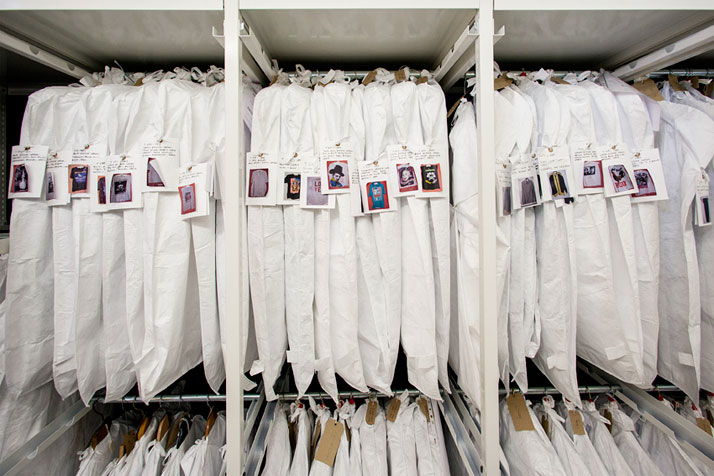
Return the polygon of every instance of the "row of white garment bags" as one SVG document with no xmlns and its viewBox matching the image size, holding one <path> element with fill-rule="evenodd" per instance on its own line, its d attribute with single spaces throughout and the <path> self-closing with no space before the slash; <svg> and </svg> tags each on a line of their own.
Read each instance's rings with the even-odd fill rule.
<svg viewBox="0 0 714 476">
<path fill-rule="evenodd" d="M 217 392 L 225 378 L 219 316 L 224 299 L 223 221 L 221 201 L 210 200 L 208 216 L 182 220 L 178 190 L 142 193 L 141 208 L 93 213 L 89 198 L 72 198 L 69 204 L 49 207 L 43 198 L 14 199 L 11 223 L 7 294 L 2 315 L 3 357 L 0 379 L 12 395 L 26 395 L 51 381 L 63 399 L 77 391 L 86 403 L 101 388 L 106 388 L 106 400 L 120 398 L 138 382 L 141 396 L 149 399 L 203 360 L 208 383 Z M 168 138 L 179 144 L 176 167 L 204 163 L 216 164 L 217 188 L 231 186 L 221 171 L 224 139 L 224 84 L 217 82 L 223 73 L 215 68 L 206 73 L 183 70 L 145 75 L 128 75 L 115 70 L 83 79 L 80 87 L 49 87 L 31 95 L 23 118 L 20 145 L 45 145 L 52 151 L 82 151 L 87 145 L 105 149 L 102 154 L 142 158 L 143 146 Z M 245 101 L 249 110 L 256 87 L 246 82 Z M 250 124 L 250 112 L 244 118 Z"/>
<path fill-rule="evenodd" d="M 495 92 L 497 181 L 503 181 L 501 169 L 514 171 L 507 179 L 510 213 L 498 213 L 499 373 L 507 386 L 511 375 L 522 391 L 527 391 L 526 357 L 530 357 L 564 396 L 580 407 L 576 375 L 576 354 L 622 380 L 641 386 L 649 386 L 658 373 L 696 399 L 700 388 L 714 390 L 714 351 L 704 343 L 711 339 L 714 328 L 712 313 L 712 250 L 714 235 L 711 226 L 693 225 L 695 209 L 709 193 L 708 183 L 697 193 L 702 181 L 712 176 L 711 158 L 714 154 L 714 101 L 691 88 L 675 93 L 667 83 L 663 86 L 664 101 L 656 101 L 609 74 L 568 75 L 562 85 L 550 80 L 550 75 L 544 71 L 514 78 L 517 83 Z M 449 139 L 453 154 L 453 197 L 457 255 L 458 320 L 478 315 L 478 296 L 472 292 L 478 284 L 478 215 L 477 192 L 470 184 L 476 183 L 476 123 L 473 106 L 465 101 L 458 107 Z M 582 181 L 583 162 L 572 161 L 579 146 L 623 150 L 628 159 L 652 154 L 651 149 L 658 148 L 665 180 L 657 185 L 668 192 L 667 200 L 643 202 L 628 195 L 606 197 L 604 193 L 574 195 L 578 180 Z M 540 168 L 551 166 L 539 158 L 564 151 L 566 163 L 556 184 L 544 176 L 541 186 L 549 195 L 563 194 L 566 183 L 574 200 L 535 198 L 514 179 L 538 157 Z M 600 179 L 609 180 L 607 162 L 601 162 Z M 539 205 L 517 208 L 513 203 L 531 200 Z M 530 193 L 537 192 L 539 179 L 528 184 Z M 478 321 L 469 323 L 472 332 L 478 333 Z M 470 362 L 478 362 L 479 352 L 475 348 Z M 574 174 L 565 171 L 572 165 Z"/>
</svg>

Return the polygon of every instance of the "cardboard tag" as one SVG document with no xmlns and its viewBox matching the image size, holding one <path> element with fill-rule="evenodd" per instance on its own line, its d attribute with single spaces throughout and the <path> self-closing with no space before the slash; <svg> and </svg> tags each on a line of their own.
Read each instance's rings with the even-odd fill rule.
<svg viewBox="0 0 714 476">
<path fill-rule="evenodd" d="M 499 91 L 509 86 L 513 83 L 513 80 L 512 80 L 505 75 L 500 76 L 494 80 L 494 90 Z"/>
<path fill-rule="evenodd" d="M 320 153 L 321 170 L 320 170 L 323 187 L 322 194 L 337 194 L 350 193 L 351 182 L 350 177 L 353 172 L 352 168 L 353 162 L 353 150 L 348 144 L 342 143 L 336 143 L 323 148 Z"/>
<path fill-rule="evenodd" d="M 640 82 L 633 83 L 633 87 L 643 94 L 647 96 L 656 101 L 663 101 L 664 99 L 659 90 L 655 82 L 651 79 L 647 79 Z"/>
<path fill-rule="evenodd" d="M 386 413 L 386 419 L 391 422 L 395 422 L 401 405 L 401 400 L 396 397 L 391 399 Z"/>
<path fill-rule="evenodd" d="M 585 429 L 583 421 L 582 416 L 579 411 L 575 410 L 569 410 L 569 414 L 571 425 L 573 432 L 573 434 L 578 435 L 585 435 Z"/>
<path fill-rule="evenodd" d="M 706 418 L 697 418 L 697 426 L 711 436 L 712 436 L 712 431 L 711 426 L 709 422 Z"/>
<path fill-rule="evenodd" d="M 313 439 L 311 447 L 311 454 L 314 455 L 319 441 L 320 441 L 321 433 L 321 422 L 319 418 L 317 418 L 315 427 L 314 432 Z"/>
<path fill-rule="evenodd" d="M 571 199 L 575 197 L 577 193 L 573 186 L 574 179 L 571 160 L 569 155 L 563 147 L 551 146 L 553 147 L 540 147 L 536 153 L 543 201 Z"/>
<path fill-rule="evenodd" d="M 611 412 L 607 409 L 606 408 L 603 412 L 603 416 L 610 422 L 607 425 L 610 432 L 612 432 L 613 422 L 613 417 Z"/>
<path fill-rule="evenodd" d="M 547 436 L 548 434 L 549 436 L 550 423 L 548 418 L 546 414 L 543 414 L 540 421 L 543 428 Z"/>
<path fill-rule="evenodd" d="M 429 78 L 426 76 L 421 76 L 417 79 L 416 83 L 417 85 L 425 83 L 427 83 Z"/>
<path fill-rule="evenodd" d="M 274 154 L 265 152 L 257 153 L 246 153 L 246 205 L 251 206 L 271 206 L 276 204 L 277 172 L 277 158 Z"/>
<path fill-rule="evenodd" d="M 454 113 L 456 111 L 458 107 L 464 99 L 464 96 L 461 96 L 451 107 L 447 113 L 447 119 L 449 119 Z"/>
<path fill-rule="evenodd" d="M 142 150 L 142 157 L 146 164 L 146 192 L 175 192 L 178 185 L 179 153 L 178 140 L 165 138 L 157 141 L 145 143 Z"/>
<path fill-rule="evenodd" d="M 324 432 L 319 442 L 315 456 L 315 460 L 319 461 L 331 467 L 332 467 L 337 453 L 344 428 L 343 424 L 333 419 L 329 419 L 326 423 Z"/>
<path fill-rule="evenodd" d="M 625 145 L 621 144 L 616 144 L 612 146 L 598 147 L 598 154 L 601 160 L 604 179 L 604 189 L 606 197 L 629 195 L 638 193 L 638 188 L 634 177 L 634 173 L 630 154 Z"/>
<path fill-rule="evenodd" d="M 695 89 L 699 89 L 700 82 L 698 76 L 695 76 L 690 79 L 692 87 Z"/>
<path fill-rule="evenodd" d="M 712 413 L 711 409 L 707 408 L 706 410 L 706 414 L 707 418 L 710 423 L 710 424 L 714 424 L 714 416 Z"/>
<path fill-rule="evenodd" d="M 658 149 L 649 149 L 635 153 L 632 157 L 631 161 L 633 169 L 635 181 L 638 188 L 638 192 L 632 195 L 632 203 L 639 203 L 669 199 L 662 165 Z"/>
<path fill-rule="evenodd" d="M 111 210 L 119 209 L 142 208 L 142 194 L 145 183 L 145 176 L 144 172 L 139 165 L 140 161 L 133 157 L 123 155 L 121 156 L 111 156 L 107 158 L 106 165 L 106 196 L 107 208 Z"/>
<path fill-rule="evenodd" d="M 523 393 L 512 393 L 506 397 L 506 402 L 516 431 L 533 431 L 535 430 Z"/>
<path fill-rule="evenodd" d="M 428 406 L 428 402 L 425 397 L 420 397 L 417 401 L 418 406 L 420 410 L 425 417 L 427 422 L 430 422 L 431 419 L 429 410 Z"/>
<path fill-rule="evenodd" d="M 572 85 L 560 77 L 555 76 L 551 76 L 551 81 L 557 84 L 566 85 Z"/>
<path fill-rule="evenodd" d="M 375 400 L 370 400 L 367 405 L 367 408 L 365 418 L 366 423 L 370 425 L 374 425 L 377 413 L 378 407 L 378 402 Z"/>
<path fill-rule="evenodd" d="M 367 85 L 371 83 L 376 78 L 377 72 L 373 70 L 368 73 L 364 78 L 362 82 L 362 84 L 366 86 Z"/>
<path fill-rule="evenodd" d="M 395 79 L 398 82 L 402 82 L 407 80 L 407 77 L 405 69 L 400 69 L 394 73 Z"/>
<path fill-rule="evenodd" d="M 48 206 L 65 205 L 69 202 L 68 183 L 67 179 L 68 173 L 68 167 L 72 155 L 72 151 L 57 151 L 49 154 L 45 173 L 44 194 L 44 198 Z M 89 179 L 87 175 L 88 170 L 85 166 L 84 173 L 84 186 L 86 190 Z"/>
<path fill-rule="evenodd" d="M 711 217 L 709 198 L 709 178 L 707 173 L 705 170 L 701 170 L 700 174 L 697 175 L 695 199 L 695 212 L 694 221 L 696 225 L 701 227 L 706 226 L 710 226 L 712 222 Z"/>
<path fill-rule="evenodd" d="M 40 198 L 44 187 L 46 163 L 48 157 L 49 149 L 47 146 L 12 146 L 8 198 Z"/>
<path fill-rule="evenodd" d="M 684 91 L 684 89 L 680 84 L 677 77 L 669 73 L 668 77 L 668 81 L 672 87 L 675 91 Z"/>
</svg>

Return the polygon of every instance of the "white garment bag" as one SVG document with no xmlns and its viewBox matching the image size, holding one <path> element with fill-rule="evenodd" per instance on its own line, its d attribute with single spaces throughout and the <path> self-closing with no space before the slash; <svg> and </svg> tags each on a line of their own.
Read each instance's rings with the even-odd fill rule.
<svg viewBox="0 0 714 476">
<path fill-rule="evenodd" d="M 315 414 L 315 435 L 313 439 L 318 437 L 318 428 L 320 431 L 320 438 L 317 442 L 310 467 L 309 476 L 331 476 L 333 473 L 333 467 L 315 458 L 322 444 L 329 444 L 324 442 L 322 437 L 325 435 L 326 424 L 331 417 L 329 408 L 322 403 L 319 405 L 309 396 L 310 409 Z"/>
<path fill-rule="evenodd" d="M 289 429 L 284 409 L 279 405 L 275 412 L 275 415 L 268 434 L 266 444 L 266 461 L 261 476 L 288 476 L 290 470 L 291 458 L 291 449 Z"/>
<path fill-rule="evenodd" d="M 611 423 L 606 418 L 599 414 L 593 401 L 589 400 L 584 402 L 584 408 L 582 412 L 585 426 L 588 436 L 606 468 L 608 473 L 613 476 L 634 476 L 634 475 L 627 462 L 619 450 L 615 441 L 606 424 Z"/>
<path fill-rule="evenodd" d="M 360 391 L 367 391 L 359 347 L 358 333 L 357 256 L 355 220 L 352 214 L 351 193 L 335 195 L 335 208 L 329 211 L 329 248 L 322 247 L 318 246 L 318 233 L 316 229 L 316 276 L 327 268 L 330 331 L 332 356 L 335 372 L 354 388 Z M 362 116 L 351 114 L 352 98 L 350 84 L 341 79 L 338 72 L 333 82 L 313 93 L 311 109 L 316 148 L 321 151 L 323 147 L 346 143 L 354 152 L 353 156 L 359 161 L 363 155 L 364 144 L 352 128 L 361 126 L 352 123 Z M 316 281 L 315 291 L 316 297 L 326 290 L 318 286 Z M 329 266 L 323 262 L 329 249 Z M 325 216 L 321 214 L 318 220 L 323 220 Z M 321 239 L 325 236 L 322 231 Z M 319 361 L 323 357 L 318 355 Z"/>
<path fill-rule="evenodd" d="M 587 433 L 581 434 L 573 432 L 573 414 L 569 412 L 575 412 L 580 418 L 583 423 L 583 429 L 585 426 L 585 418 L 582 412 L 576 409 L 574 405 L 570 402 L 563 400 L 558 406 L 559 411 L 564 420 L 563 424 L 567 432 L 568 436 L 572 439 L 575 449 L 590 472 L 594 476 L 608 476 L 609 472 L 601 459 Z"/>
<path fill-rule="evenodd" d="M 379 405 L 375 417 L 374 423 L 370 425 L 365 419 L 367 410 L 368 402 L 361 405 L 352 418 L 352 428 L 358 429 L 361 452 L 360 458 L 362 463 L 361 475 L 366 476 L 388 476 L 387 446 L 386 423 L 384 412 Z"/>
<path fill-rule="evenodd" d="M 574 226 L 572 203 L 559 207 L 551 200 L 536 208 L 536 239 L 537 251 L 539 312 L 541 327 L 540 347 L 534 359 L 537 366 L 562 393 L 564 397 L 579 404 L 580 396 L 577 390 L 577 380 L 575 363 L 576 353 L 577 285 Z M 567 104 L 559 100 L 552 87 L 543 86 L 525 79 L 519 89 L 532 97 L 536 106 L 538 121 L 538 145 L 546 147 L 556 146 L 565 147 L 570 125 L 570 110 L 565 108 Z"/>
<path fill-rule="evenodd" d="M 290 421 L 296 428 L 296 444 L 290 466 L 289 476 L 304 476 L 308 475 L 311 461 L 310 456 L 313 426 L 311 417 L 304 405 L 299 402 L 291 403 L 290 410 Z"/>
<path fill-rule="evenodd" d="M 208 435 L 203 437 L 192 447 L 187 451 L 181 461 L 181 469 L 184 476 L 211 476 L 219 474 L 223 464 L 223 458 L 221 454 L 221 448 L 225 445 L 226 439 L 226 421 L 224 412 L 219 412 L 211 429 Z"/>
<path fill-rule="evenodd" d="M 79 456 L 80 465 L 76 476 L 99 476 L 114 458 L 118 457 L 118 452 L 124 436 L 129 430 L 128 426 L 115 420 L 112 424 L 107 435 L 99 442 L 95 448 L 89 447 Z"/>
<path fill-rule="evenodd" d="M 479 287 L 479 260 L 477 162 L 477 131 L 473 104 L 464 100 L 458 107 L 455 113 L 454 123 L 450 133 L 450 142 L 453 160 L 452 167 L 459 172 L 452 177 L 454 216 L 453 220 L 456 245 L 456 262 L 457 312 L 458 326 L 452 326 L 453 336 L 450 349 L 456 349 L 458 352 L 450 352 L 450 362 L 457 374 L 457 384 L 479 409 L 481 402 L 479 292 L 475 292 Z"/>
<path fill-rule="evenodd" d="M 390 473 L 394 475 L 413 476 L 418 476 L 415 434 L 414 415 L 417 405 L 409 403 L 408 392 L 405 392 L 398 397 L 401 402 L 396 418 L 394 422 L 387 421 L 387 445 Z"/>
<path fill-rule="evenodd" d="M 141 476 L 145 465 L 148 445 L 155 440 L 156 432 L 158 428 L 159 421 L 157 417 L 152 417 L 150 422 L 145 432 L 136 443 L 132 451 L 128 455 L 123 466 L 120 471 L 114 473 L 121 476 Z"/>
<path fill-rule="evenodd" d="M 339 422 L 343 424 L 344 429 L 341 436 L 339 445 L 333 467 L 333 476 L 353 476 L 351 472 L 350 443 L 349 430 L 350 432 L 351 419 L 355 412 L 355 404 L 353 400 L 349 402 L 341 402 L 335 416 Z"/>
<path fill-rule="evenodd" d="M 202 438 L 205 432 L 206 426 L 206 421 L 204 417 L 200 415 L 196 415 L 192 419 L 189 426 L 188 433 L 180 445 L 171 448 L 167 448 L 167 452 L 164 461 L 164 466 L 160 476 L 183 476 L 181 468 L 181 461 L 188 450 L 194 445 L 196 441 Z"/>
<path fill-rule="evenodd" d="M 661 376 L 672 382 L 694 399 L 698 396 L 700 368 L 700 299 L 699 274 L 693 228 L 692 205 L 694 201 L 697 178 L 710 162 L 714 148 L 714 123 L 702 112 L 685 105 L 662 101 L 660 105 L 662 116 L 660 139 L 660 150 L 669 200 L 660 202 L 660 234 L 661 274 L 659 294 L 660 327 L 658 371 Z M 666 85 L 662 92 L 667 96 L 671 88 Z"/>
<path fill-rule="evenodd" d="M 413 411 L 414 438 L 416 446 L 417 464 L 418 472 L 419 476 L 450 476 L 450 471 L 441 422 L 441 416 L 438 405 L 434 400 L 428 399 L 425 406 Z M 426 408 L 427 415 L 423 412 L 422 408 Z"/>
<path fill-rule="evenodd" d="M 273 388 L 285 358 L 287 343 L 287 336 L 285 314 L 285 294 L 284 231 L 282 206 L 249 206 L 247 227 L 248 233 L 248 254 L 251 300 L 259 356 L 259 360 L 252 363 L 251 376 L 261 372 L 267 397 L 270 401 L 277 398 Z M 279 153 L 281 128 L 281 99 L 286 87 L 278 83 L 260 91 L 255 98 L 253 114 L 253 126 L 251 140 L 251 151 L 255 153 Z"/>
<path fill-rule="evenodd" d="M 142 471 L 141 476 L 160 476 L 162 471 L 166 455 L 166 451 L 165 447 L 168 441 L 169 435 L 170 432 L 166 432 L 161 440 L 158 439 L 158 434 L 156 435 L 157 439 L 155 439 L 148 444 L 146 448 L 145 463 Z"/>
<path fill-rule="evenodd" d="M 411 196 L 401 200 L 400 210 L 402 230 L 402 302 L 401 343 L 407 358 L 408 381 L 430 398 L 440 399 L 438 384 L 439 371 L 436 341 L 436 294 L 431 245 L 429 200 L 422 199 Z M 419 97 L 416 84 L 410 80 L 392 85 L 391 99 L 395 133 L 398 144 L 410 146 L 422 146 L 423 140 L 419 108 Z"/>
<path fill-rule="evenodd" d="M 632 204 L 636 256 L 641 322 L 643 354 L 643 385 L 649 385 L 657 375 L 657 353 L 659 329 L 659 310 L 657 304 L 659 288 L 660 258 L 659 229 L 659 211 L 657 202 Z M 654 148 L 654 130 L 659 130 L 659 106 L 656 102 L 607 72 L 601 76 L 601 80 L 614 95 L 618 105 L 618 109 L 623 138 L 631 153 Z"/>
<path fill-rule="evenodd" d="M 323 371 L 328 370 L 331 366 L 327 358 L 316 362 L 315 355 L 315 334 L 313 316 L 315 257 L 314 214 L 312 210 L 300 208 L 298 203 L 283 206 L 285 238 L 285 300 L 288 344 L 287 359 L 291 364 L 299 396 L 303 395 L 312 381 L 316 367 Z M 298 83 L 293 83 L 286 88 L 282 94 L 280 118 L 281 123 L 280 152 L 280 163 L 307 164 L 316 159 L 313 143 L 313 135 L 311 115 L 311 104 L 312 90 Z M 283 177 L 279 176 L 278 185 L 281 196 L 284 185 Z"/>
<path fill-rule="evenodd" d="M 534 412 L 541 421 L 547 421 L 547 434 L 566 472 L 570 476 L 591 476 L 592 474 L 588 466 L 577 451 L 573 441 L 563 426 L 564 420 L 561 416 L 556 413 L 554 399 L 549 396 L 543 397 L 543 403 L 535 407 Z"/>
</svg>

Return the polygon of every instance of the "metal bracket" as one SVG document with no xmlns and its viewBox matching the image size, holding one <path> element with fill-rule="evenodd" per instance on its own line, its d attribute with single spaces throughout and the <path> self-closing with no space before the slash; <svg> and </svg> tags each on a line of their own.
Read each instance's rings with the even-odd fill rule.
<svg viewBox="0 0 714 476">
<path fill-rule="evenodd" d="M 453 403 L 450 395 L 442 390 L 442 396 L 443 402 L 437 402 L 443 415 L 448 429 L 456 445 L 467 473 L 470 476 L 477 476 L 481 475 L 481 462 L 477 451 L 460 416 Z"/>
<path fill-rule="evenodd" d="M 91 74 L 82 67 L 64 59 L 51 52 L 34 45 L 7 32 L 0 30 L 0 47 L 8 49 L 25 57 L 73 77 L 79 79 Z"/>
<path fill-rule="evenodd" d="M 239 35 L 242 42 L 250 53 L 256 64 L 267 78 L 271 80 L 276 76 L 278 71 L 277 64 L 265 50 L 258 39 L 253 32 L 249 25 L 241 17 Z"/>
</svg>

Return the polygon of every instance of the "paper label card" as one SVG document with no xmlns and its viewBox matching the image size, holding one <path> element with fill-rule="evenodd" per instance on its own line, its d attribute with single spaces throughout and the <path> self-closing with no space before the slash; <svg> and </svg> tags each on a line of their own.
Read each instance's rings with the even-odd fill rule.
<svg viewBox="0 0 714 476">
<path fill-rule="evenodd" d="M 537 206 L 541 203 L 539 188 L 539 181 L 537 169 L 534 164 L 529 155 L 527 160 L 515 163 L 511 167 L 511 184 L 512 210 Z"/>
<path fill-rule="evenodd" d="M 12 146 L 11 161 L 8 198 L 41 198 L 44 185 L 46 179 L 45 172 L 49 150 L 47 146 Z"/>
<path fill-rule="evenodd" d="M 448 198 L 448 190 L 446 181 L 449 179 L 448 172 L 448 160 L 437 150 L 426 147 L 414 150 L 413 156 L 413 160 L 419 179 L 419 190 L 416 194 L 417 197 L 423 198 L 444 197 Z"/>
<path fill-rule="evenodd" d="M 420 187 L 420 177 L 418 173 L 417 166 L 414 162 L 413 151 L 408 145 L 393 145 L 386 148 L 387 156 L 390 166 L 390 174 L 391 182 L 395 184 L 393 195 L 395 197 L 412 196 L 418 194 Z"/>
<path fill-rule="evenodd" d="M 338 451 L 344 428 L 343 424 L 333 419 L 328 419 L 316 450 L 315 456 L 315 460 L 319 461 L 331 467 L 334 465 L 335 458 Z"/>
<path fill-rule="evenodd" d="M 534 431 L 535 429 L 523 394 L 519 393 L 513 393 L 506 397 L 507 406 L 516 431 Z"/>
<path fill-rule="evenodd" d="M 391 194 L 392 188 L 390 184 L 389 171 L 389 160 L 383 160 L 381 161 L 364 161 L 359 163 L 360 188 L 362 192 L 362 196 L 364 213 L 369 214 L 396 210 L 398 206 L 398 202 Z"/>
<path fill-rule="evenodd" d="M 550 147 L 540 147 L 536 153 L 543 201 L 572 199 L 578 194 L 574 187 L 574 180 L 572 166 L 569 155 L 563 147 L 555 146 Z"/>
<path fill-rule="evenodd" d="M 351 182 L 350 175 L 352 171 L 351 167 L 353 159 L 353 149 L 346 143 L 337 143 L 323 148 L 320 154 L 321 164 L 321 174 L 322 182 L 326 185 L 322 193 L 329 194 L 350 193 Z"/>
<path fill-rule="evenodd" d="M 44 197 L 48 206 L 65 205 L 69 203 L 68 183 L 65 179 L 67 175 L 68 166 L 72 158 L 72 151 L 68 150 L 66 151 L 58 151 L 50 153 L 47 160 L 44 189 Z"/>
<path fill-rule="evenodd" d="M 497 195 L 497 204 L 498 216 L 503 217 L 511 215 L 512 209 L 512 182 L 511 171 L 512 167 L 510 162 L 503 161 L 505 162 L 497 162 L 495 166 L 496 167 Z"/>
<path fill-rule="evenodd" d="M 246 205 L 250 205 L 270 206 L 276 204 L 277 173 L 278 167 L 277 158 L 273 153 L 248 153 L 246 156 L 247 167 L 246 168 Z"/>
<path fill-rule="evenodd" d="M 618 144 L 610 147 L 600 147 L 598 153 L 602 161 L 602 167 L 604 175 L 604 187 L 606 197 L 610 197 L 636 194 L 638 189 L 634 179 L 634 173 L 631 161 L 631 157 L 625 145 Z"/>
<path fill-rule="evenodd" d="M 110 210 L 136 208 L 141 208 L 142 204 L 142 199 L 141 195 L 144 187 L 144 176 L 143 169 L 140 165 L 141 160 L 134 157 L 126 156 L 111 156 L 107 158 L 105 179 L 106 193 L 105 201 L 108 198 L 107 208 Z"/>
<path fill-rule="evenodd" d="M 582 416 L 579 411 L 575 410 L 569 410 L 569 414 L 572 430 L 574 435 L 584 435 L 586 434 Z"/>
<path fill-rule="evenodd" d="M 207 189 L 207 186 L 212 176 L 212 166 L 209 162 L 199 164 L 187 164 L 179 168 L 178 173 L 178 192 L 180 203 L 180 208 L 181 218 L 186 219 L 209 215 L 210 211 L 210 195 Z"/>
<path fill-rule="evenodd" d="M 632 203 L 640 203 L 654 201 L 665 200 L 669 199 L 660 155 L 658 149 L 650 149 L 636 152 L 631 159 L 634 175 L 635 183 L 639 191 L 632 195 Z"/>
<path fill-rule="evenodd" d="M 695 224 L 700 227 L 705 226 L 710 226 L 711 224 L 709 185 L 709 177 L 705 170 L 701 170 L 697 177 L 695 199 Z"/>
<path fill-rule="evenodd" d="M 573 165 L 574 183 L 578 194 L 587 194 L 604 193 L 604 184 L 601 160 L 598 154 L 598 148 L 590 143 L 580 143 L 573 146 L 570 153 Z"/>
<path fill-rule="evenodd" d="M 179 155 L 179 148 L 177 139 L 164 138 L 157 141 L 148 142 L 143 145 L 142 152 L 142 156 L 146 166 L 146 192 L 156 191 L 159 192 L 175 192 L 178 185 Z"/>
</svg>

